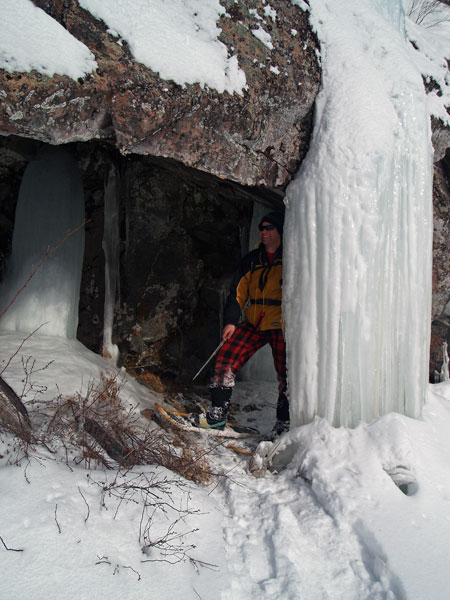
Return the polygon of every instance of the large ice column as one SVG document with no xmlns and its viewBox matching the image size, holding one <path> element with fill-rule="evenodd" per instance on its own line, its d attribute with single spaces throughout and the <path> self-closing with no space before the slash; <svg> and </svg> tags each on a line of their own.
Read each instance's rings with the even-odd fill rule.
<svg viewBox="0 0 450 600">
<path fill-rule="evenodd" d="M 7 306 L 45 256 L 48 249 L 53 249 L 72 231 L 81 225 L 84 219 L 84 203 L 82 182 L 76 161 L 67 151 L 59 147 L 47 147 L 39 152 L 36 158 L 29 163 L 22 179 L 16 211 L 11 255 L 1 292 L 1 308 Z M 66 239 L 44 262 L 0 321 L 0 328 L 28 333 L 41 326 L 40 333 L 72 338 L 76 337 L 80 285 L 84 247 L 84 229 L 81 228 Z"/>
<path fill-rule="evenodd" d="M 393 0 L 314 0 L 311 4 L 311 20 L 318 33 L 321 45 L 323 75 L 322 88 L 317 100 L 314 131 L 310 150 L 296 178 L 288 188 L 285 236 L 284 313 L 287 321 L 288 371 L 292 422 L 296 425 L 308 422 L 317 414 L 335 425 L 354 426 L 361 421 L 369 421 L 384 413 L 395 411 L 414 417 L 420 416 L 428 379 L 428 363 L 431 296 L 432 218 L 432 153 L 430 125 L 421 77 L 408 58 L 401 1 Z"/>
<path fill-rule="evenodd" d="M 108 359 L 116 365 L 119 354 L 118 346 L 112 343 L 112 336 L 114 317 L 114 309 L 119 277 L 119 203 L 120 199 L 119 192 L 119 174 L 114 165 L 111 165 L 105 181 L 104 206 L 104 233 L 102 245 L 105 257 L 105 287 L 104 320 L 103 342 L 102 355 Z"/>
</svg>

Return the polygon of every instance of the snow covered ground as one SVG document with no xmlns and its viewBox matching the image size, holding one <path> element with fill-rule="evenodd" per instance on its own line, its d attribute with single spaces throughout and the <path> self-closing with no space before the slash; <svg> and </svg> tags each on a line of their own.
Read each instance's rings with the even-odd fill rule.
<svg viewBox="0 0 450 600">
<path fill-rule="evenodd" d="M 450 550 L 450 382 L 430 386 L 423 420 L 415 420 L 393 413 L 355 429 L 331 428 L 322 418 L 289 432 L 290 448 L 276 460 L 280 471 L 258 480 L 248 473 L 248 457 L 220 447 L 212 449 L 205 433 L 194 438 L 209 449 L 208 457 L 218 475 L 206 486 L 185 482 L 181 488 L 175 486 L 182 480 L 165 469 L 149 465 L 116 478 L 115 471 L 91 470 L 55 459 L 42 446 L 16 466 L 11 437 L 0 434 L 0 528 L 3 574 L 0 583 L 0 598 L 15 600 L 92 599 L 154 598 L 158 600 L 189 599 L 258 600 L 265 599 L 352 600 L 377 599 L 438 600 L 447 597 L 450 584 L 448 557 Z M 44 391 L 36 396 L 42 406 L 60 393 L 67 397 L 83 390 L 112 366 L 74 340 L 31 336 L 8 366 L 3 378 L 16 389 L 22 390 L 24 377 L 23 360 L 35 358 L 34 390 L 25 390 L 32 416 L 36 388 Z M 129 483 L 138 473 L 170 481 L 171 499 L 161 490 L 158 495 L 176 508 L 154 511 L 151 536 L 163 535 L 183 510 L 186 514 L 175 526 L 176 533 L 186 533 L 182 560 L 174 564 L 158 561 L 163 557 L 157 552 L 143 554 L 141 541 L 143 498 L 121 503 L 103 488 L 112 483 Z M 239 383 L 235 395 L 238 419 L 267 429 L 273 420 L 276 384 Z M 123 375 L 126 382 L 121 392 L 125 403 L 144 409 L 165 398 Z M 21 335 L 2 332 L 0 356 L 4 365 L 21 343 Z"/>
</svg>

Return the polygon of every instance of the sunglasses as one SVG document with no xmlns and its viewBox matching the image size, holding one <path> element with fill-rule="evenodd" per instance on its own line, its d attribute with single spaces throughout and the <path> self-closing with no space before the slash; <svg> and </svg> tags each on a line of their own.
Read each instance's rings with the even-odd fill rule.
<svg viewBox="0 0 450 600">
<path fill-rule="evenodd" d="M 258 227 L 260 232 L 265 230 L 269 231 L 273 231 L 275 228 L 275 226 L 271 224 L 267 225 L 261 225 L 261 223 Z"/>
</svg>

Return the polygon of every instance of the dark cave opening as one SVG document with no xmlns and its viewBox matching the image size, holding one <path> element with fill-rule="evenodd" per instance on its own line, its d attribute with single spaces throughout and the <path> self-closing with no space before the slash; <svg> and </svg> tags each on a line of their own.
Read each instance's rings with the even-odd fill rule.
<svg viewBox="0 0 450 600">
<path fill-rule="evenodd" d="M 182 384 L 189 381 L 220 339 L 221 325 L 221 310 L 231 277 L 241 256 L 248 250 L 249 234 L 254 202 L 270 209 L 283 207 L 283 192 L 259 188 L 249 188 L 185 166 L 172 160 L 140 155 L 122 155 L 111 145 L 101 142 L 77 142 L 65 146 L 75 157 L 82 175 L 85 203 L 85 248 L 80 295 L 77 339 L 96 353 L 102 352 L 105 302 L 105 257 L 103 249 L 105 183 L 112 164 L 118 170 L 119 203 L 119 284 L 115 299 L 112 341 L 119 349 L 119 363 L 139 375 L 145 374 L 159 386 L 168 381 Z M 15 210 L 21 180 L 26 166 L 43 144 L 34 140 L 10 136 L 0 138 L 0 184 L 1 219 L 0 266 L 2 273 L 10 253 Z M 210 374 L 207 368 L 200 379 L 206 381 Z"/>
</svg>

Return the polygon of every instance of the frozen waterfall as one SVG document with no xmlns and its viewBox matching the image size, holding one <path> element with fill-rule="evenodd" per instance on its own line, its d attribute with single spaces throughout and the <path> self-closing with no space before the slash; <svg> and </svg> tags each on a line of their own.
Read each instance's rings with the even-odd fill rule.
<svg viewBox="0 0 450 600">
<path fill-rule="evenodd" d="M 353 426 L 393 410 L 414 417 L 420 416 L 427 384 L 431 302 L 432 212 L 432 153 L 430 124 L 422 78 L 408 56 L 401 0 L 318 0 L 311 3 L 311 21 L 321 39 L 322 88 L 317 100 L 313 138 L 309 152 L 296 178 L 288 187 L 285 233 L 284 313 L 287 322 L 288 372 L 292 423 L 296 426 L 310 421 L 319 414 L 334 425 Z"/>
<path fill-rule="evenodd" d="M 57 147 L 46 147 L 27 166 L 22 180 L 17 204 L 11 256 L 1 291 L 1 308 L 5 308 L 44 257 L 48 249 L 53 249 L 64 239 L 68 232 L 74 230 L 81 225 L 84 219 L 83 186 L 76 161 L 67 151 Z M 27 334 L 41 326 L 40 333 L 50 335 L 75 338 L 77 330 L 79 295 L 84 246 L 84 229 L 81 228 L 66 239 L 45 261 L 2 318 L 0 322 L 0 329 L 23 332 Z"/>
</svg>

